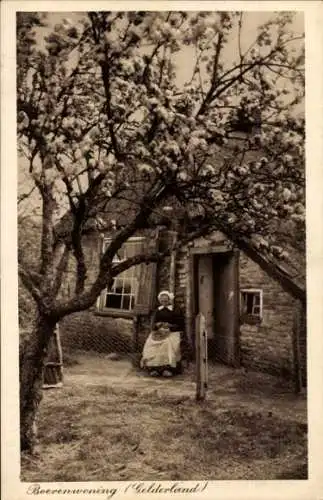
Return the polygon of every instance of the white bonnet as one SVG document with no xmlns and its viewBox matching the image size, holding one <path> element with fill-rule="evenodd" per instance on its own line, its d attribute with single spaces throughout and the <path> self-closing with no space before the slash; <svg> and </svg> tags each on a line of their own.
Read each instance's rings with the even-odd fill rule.
<svg viewBox="0 0 323 500">
<path fill-rule="evenodd" d="M 160 301 L 160 297 L 163 295 L 167 295 L 168 296 L 170 301 L 173 301 L 174 297 L 174 294 L 166 290 L 161 291 L 158 295 L 158 301 Z"/>
</svg>

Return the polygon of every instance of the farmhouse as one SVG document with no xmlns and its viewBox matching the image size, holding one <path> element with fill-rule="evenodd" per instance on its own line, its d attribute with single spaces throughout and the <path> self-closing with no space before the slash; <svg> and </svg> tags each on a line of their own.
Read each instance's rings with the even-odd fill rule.
<svg viewBox="0 0 323 500">
<path fill-rule="evenodd" d="M 197 313 L 202 312 L 206 319 L 210 361 L 218 362 L 237 367 L 276 374 L 289 378 L 293 375 L 295 354 L 301 365 L 303 385 L 306 379 L 306 332 L 304 317 L 296 353 L 293 338 L 293 327 L 297 303 L 281 286 L 277 281 L 271 278 L 252 260 L 225 238 L 221 232 L 215 231 L 209 237 L 199 238 L 185 246 L 171 252 L 162 262 L 136 265 L 117 276 L 111 286 L 102 292 L 95 306 L 86 312 L 74 314 L 63 321 L 63 344 L 84 348 L 81 331 L 87 328 L 96 349 L 102 348 L 102 341 L 95 342 L 96 335 L 105 335 L 108 346 L 111 321 L 121 322 L 121 333 L 126 330 L 130 337 L 130 349 L 139 353 L 149 332 L 151 311 L 155 308 L 158 291 L 166 288 L 175 294 L 175 305 L 181 309 L 185 316 L 187 334 L 194 347 L 194 323 Z M 121 249 L 115 259 L 119 261 L 140 253 L 145 249 L 158 249 L 173 248 L 176 240 L 176 231 L 160 228 L 153 232 L 148 232 L 130 239 Z M 86 242 L 89 283 L 95 278 L 99 257 L 112 235 L 95 232 L 86 236 Z M 68 294 L 72 284 L 72 278 L 65 282 L 64 294 Z"/>
<path fill-rule="evenodd" d="M 171 252 L 162 262 L 134 266 L 116 277 L 112 285 L 101 293 L 95 306 L 86 312 L 75 314 L 63 321 L 64 328 L 63 345 L 100 350 L 112 349 L 140 353 L 151 326 L 151 314 L 157 304 L 157 295 L 160 290 L 167 289 L 174 293 L 176 305 L 185 315 L 186 332 L 194 351 L 195 319 L 199 312 L 203 313 L 206 323 L 210 360 L 246 369 L 263 371 L 287 377 L 295 376 L 295 369 L 301 375 L 302 383 L 306 383 L 306 323 L 304 311 L 300 311 L 299 303 L 281 285 L 278 281 L 272 278 L 252 259 L 240 250 L 219 231 L 215 231 L 206 238 L 198 238 L 189 244 Z M 176 228 L 159 220 L 154 231 L 149 229 L 128 240 L 115 257 L 116 262 L 133 256 L 146 250 L 163 252 L 176 246 Z M 101 254 L 109 243 L 112 233 L 102 232 L 97 228 L 84 236 L 86 252 L 88 287 L 95 279 Z M 250 131 L 236 127 L 235 134 L 226 149 L 214 156 L 214 164 L 220 164 L 220 155 L 234 156 L 235 146 L 247 136 L 257 133 L 259 126 L 257 121 Z M 111 204 L 109 213 L 112 219 L 117 217 L 120 225 L 125 217 L 132 218 L 133 205 L 116 205 Z M 75 270 L 71 272 L 62 292 L 68 294 L 73 284 Z M 110 339 L 112 317 L 120 334 L 120 339 Z M 260 151 L 251 151 L 245 156 L 250 160 L 259 158 Z M 304 264 L 300 265 L 301 285 L 304 289 Z M 299 317 L 297 333 L 295 337 L 295 317 Z M 88 331 L 89 343 L 82 336 L 83 331 Z"/>
</svg>

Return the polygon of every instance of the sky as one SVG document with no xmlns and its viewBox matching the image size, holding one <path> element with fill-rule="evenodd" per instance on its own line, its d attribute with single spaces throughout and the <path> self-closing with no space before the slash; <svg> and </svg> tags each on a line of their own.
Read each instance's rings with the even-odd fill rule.
<svg viewBox="0 0 323 500">
<path fill-rule="evenodd" d="M 278 12 L 270 11 L 245 11 L 243 17 L 243 23 L 241 35 L 241 46 L 243 52 L 250 46 L 257 36 L 257 28 L 274 16 Z M 193 57 L 193 53 L 190 48 L 185 47 L 176 58 L 178 69 L 177 73 L 178 82 L 184 82 L 191 77 L 194 62 Z M 82 17 L 82 13 L 78 12 L 48 12 L 48 20 L 49 27 L 41 29 L 37 37 L 39 45 L 43 45 L 43 36 L 52 30 L 56 23 L 60 23 L 65 17 L 76 22 Z M 236 58 L 238 53 L 237 36 L 237 30 L 232 32 L 232 36 L 225 48 L 224 54 L 228 63 Z M 300 34 L 304 32 L 304 12 L 295 11 L 294 19 L 291 28 L 295 34 Z M 296 42 L 296 47 L 303 42 Z"/>
</svg>

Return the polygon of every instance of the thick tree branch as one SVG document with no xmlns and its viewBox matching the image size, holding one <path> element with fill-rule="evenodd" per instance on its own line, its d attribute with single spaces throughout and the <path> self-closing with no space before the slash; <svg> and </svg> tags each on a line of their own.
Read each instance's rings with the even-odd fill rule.
<svg viewBox="0 0 323 500">
<path fill-rule="evenodd" d="M 62 279 L 66 270 L 68 265 L 69 255 L 69 245 L 65 244 L 63 244 L 63 251 L 60 259 L 58 264 L 56 268 L 56 272 L 54 281 L 52 287 L 53 296 L 56 297 L 61 287 L 62 283 Z"/>
<path fill-rule="evenodd" d="M 153 209 L 153 207 L 166 197 L 167 193 L 167 186 L 160 184 L 156 184 L 151 190 L 143 199 L 141 207 L 132 222 L 118 232 L 110 244 L 101 258 L 100 266 L 98 275 L 95 281 L 89 290 L 79 295 L 72 298 L 67 302 L 57 301 L 53 307 L 53 314 L 57 317 L 61 317 L 72 312 L 76 312 L 88 308 L 95 302 L 96 298 L 112 277 L 112 260 L 115 254 L 128 239 L 137 231 L 145 227 L 146 221 Z"/>
<path fill-rule="evenodd" d="M 130 223 L 117 234 L 112 242 L 111 242 L 101 260 L 100 269 L 104 272 L 106 267 L 111 266 L 112 259 L 116 252 L 128 238 L 132 236 L 135 232 L 145 226 L 147 219 L 154 209 L 154 208 L 161 200 L 165 198 L 168 190 L 168 186 L 162 183 L 156 183 L 148 194 L 143 197 L 139 211 L 131 223 Z"/>
<path fill-rule="evenodd" d="M 75 294 L 77 295 L 81 293 L 84 289 L 85 282 L 87 269 L 86 266 L 84 253 L 82 245 L 82 224 L 85 214 L 81 212 L 79 206 L 78 213 L 79 217 L 75 217 L 74 222 L 74 226 L 71 234 L 73 253 L 77 263 L 76 276 Z"/>
<path fill-rule="evenodd" d="M 301 301 L 304 304 L 306 304 L 306 290 L 295 282 L 290 275 L 287 270 L 283 269 L 279 263 L 275 262 L 274 258 L 264 254 L 255 246 L 251 240 L 244 236 L 235 234 L 233 230 L 226 224 L 217 220 L 216 224 L 219 230 L 223 232 L 232 242 L 250 258 L 255 262 L 272 278 L 279 283 L 286 292 L 294 298 Z"/>
<path fill-rule="evenodd" d="M 121 159 L 121 154 L 118 143 L 113 124 L 113 116 L 111 102 L 112 96 L 110 86 L 110 75 L 109 62 L 104 60 L 101 64 L 101 70 L 103 83 L 105 91 L 106 101 L 106 107 L 108 119 L 108 124 L 109 132 L 114 152 L 117 159 Z"/>
<path fill-rule="evenodd" d="M 86 279 L 87 270 L 82 243 L 83 228 L 89 216 L 92 202 L 104 178 L 104 174 L 99 174 L 96 178 L 92 179 L 87 191 L 80 196 L 78 206 L 73 203 L 73 208 L 71 211 L 71 215 L 73 219 L 73 226 L 71 231 L 67 231 L 64 239 L 60 234 L 60 241 L 64 241 L 67 245 L 71 244 L 73 249 L 73 253 L 77 263 L 75 293 L 77 295 L 83 291 Z"/>
<path fill-rule="evenodd" d="M 218 34 L 218 38 L 215 50 L 211 80 L 210 87 L 203 101 L 197 114 L 197 116 L 204 113 L 207 108 L 208 104 L 211 102 L 213 93 L 216 88 L 217 84 L 218 74 L 219 63 L 221 52 L 223 45 L 223 35 L 221 32 Z"/>
<path fill-rule="evenodd" d="M 55 207 L 55 202 L 52 196 L 51 192 L 50 187 L 43 185 L 42 188 L 43 208 L 42 227 L 41 252 L 41 266 L 40 273 L 45 277 L 52 273 L 51 265 L 52 257 L 53 256 L 54 232 L 53 215 Z M 45 285 L 45 279 L 44 282 Z"/>
<path fill-rule="evenodd" d="M 139 254 L 129 258 L 117 264 L 114 264 L 111 270 L 111 277 L 117 276 L 117 275 L 135 265 L 138 265 L 144 263 L 160 262 L 167 256 L 168 256 L 175 250 L 177 250 L 195 239 L 209 234 L 212 230 L 209 223 L 202 225 L 196 230 L 190 233 L 179 233 L 175 244 L 167 248 L 162 252 L 154 252 Z"/>
</svg>

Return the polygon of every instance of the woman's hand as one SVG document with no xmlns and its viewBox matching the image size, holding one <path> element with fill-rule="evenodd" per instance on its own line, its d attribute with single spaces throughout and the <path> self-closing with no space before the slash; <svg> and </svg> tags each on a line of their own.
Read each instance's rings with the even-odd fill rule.
<svg viewBox="0 0 323 500">
<path fill-rule="evenodd" d="M 169 328 L 170 324 L 166 322 L 157 322 L 155 326 L 157 330 L 158 329 L 161 328 L 165 328 L 165 329 Z"/>
</svg>

